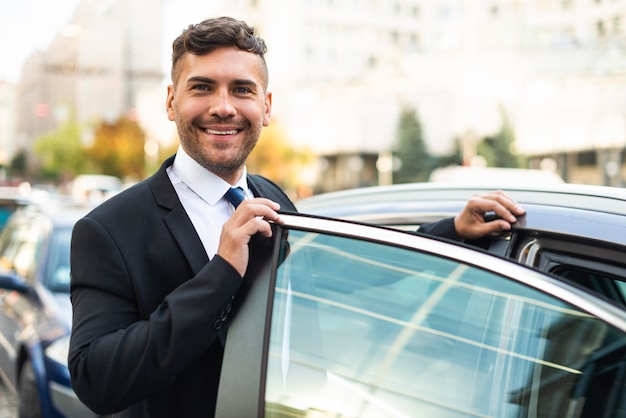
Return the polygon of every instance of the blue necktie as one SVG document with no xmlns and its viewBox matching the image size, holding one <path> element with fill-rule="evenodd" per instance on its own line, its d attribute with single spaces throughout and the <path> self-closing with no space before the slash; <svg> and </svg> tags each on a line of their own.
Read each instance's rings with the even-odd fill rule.
<svg viewBox="0 0 626 418">
<path fill-rule="evenodd" d="M 245 195 L 243 189 L 240 187 L 231 187 L 226 193 L 224 196 L 235 208 L 236 209 L 241 202 L 245 199 Z"/>
</svg>

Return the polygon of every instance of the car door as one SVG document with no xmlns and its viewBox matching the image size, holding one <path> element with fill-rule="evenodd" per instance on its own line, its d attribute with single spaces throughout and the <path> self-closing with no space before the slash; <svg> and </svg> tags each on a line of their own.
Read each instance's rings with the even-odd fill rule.
<svg viewBox="0 0 626 418">
<path fill-rule="evenodd" d="M 437 417 L 496 416 L 500 417 L 611 416 L 624 407 L 625 393 L 621 382 L 626 369 L 626 314 L 616 306 L 598 298 L 585 289 L 497 257 L 427 237 L 372 226 L 294 215 L 284 215 L 285 224 L 274 226 L 275 250 L 268 262 L 254 277 L 247 277 L 246 300 L 228 331 L 216 416 L 221 417 Z"/>
</svg>

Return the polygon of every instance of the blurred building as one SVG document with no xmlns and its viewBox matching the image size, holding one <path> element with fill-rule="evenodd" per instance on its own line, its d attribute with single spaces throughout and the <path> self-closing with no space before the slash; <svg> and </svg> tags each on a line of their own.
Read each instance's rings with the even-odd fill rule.
<svg viewBox="0 0 626 418">
<path fill-rule="evenodd" d="M 533 157 L 533 168 L 551 167 L 568 182 L 621 185 L 624 174 L 626 96 L 626 0 L 210 0 L 82 0 L 70 25 L 62 30 L 48 50 L 33 56 L 26 65 L 18 96 L 21 101 L 17 126 L 18 136 L 25 145 L 75 111 L 80 123 L 134 112 L 139 91 L 155 91 L 162 81 L 162 56 L 168 56 L 172 38 L 163 41 L 163 25 L 183 18 L 172 33 L 174 37 L 188 24 L 210 16 L 229 15 L 251 22 L 267 41 L 274 115 L 294 145 L 310 147 L 320 155 L 316 179 L 303 169 L 317 191 L 363 186 L 391 181 L 393 164 L 383 164 L 394 146 L 399 115 L 405 105 L 416 108 L 430 152 L 441 155 L 452 152 L 459 140 L 469 154 L 476 139 L 496 133 L 502 125 L 501 108 L 505 110 L 515 129 L 517 150 Z"/>
<path fill-rule="evenodd" d="M 78 5 L 70 22 L 60 29 L 48 48 L 32 55 L 24 65 L 17 91 L 18 100 L 16 130 L 19 147 L 29 151 L 38 136 L 54 130 L 65 121 L 73 120 L 88 127 L 103 120 L 114 121 L 123 115 L 132 117 L 136 111 L 136 97 L 143 89 L 150 89 L 162 84 L 162 47 L 163 27 L 162 0 L 82 0 Z M 89 132 L 87 128 L 84 141 L 89 141 Z"/>
<path fill-rule="evenodd" d="M 322 156 L 317 184 L 321 190 L 345 188 L 375 183 L 388 175 L 371 176 L 379 156 L 385 156 L 393 147 L 401 107 L 412 106 L 418 113 L 429 149 L 435 154 L 451 153 L 456 141 L 468 141 L 496 133 L 502 125 L 502 107 L 514 125 L 518 151 L 533 157 L 532 168 L 549 167 L 570 182 L 621 185 L 624 172 L 622 156 L 626 138 L 626 106 L 626 0 L 290 0 L 235 0 L 214 2 L 205 8 L 215 14 L 232 14 L 253 23 L 268 42 L 274 114 L 280 117 L 294 145 L 311 146 Z M 354 173 L 357 159 L 363 169 Z"/>
<path fill-rule="evenodd" d="M 510 108 L 515 117 L 519 151 L 534 157 L 532 164 L 539 169 L 543 163 L 554 165 L 559 174 L 568 181 L 622 187 L 626 180 L 625 155 L 626 143 L 626 2 L 609 0 L 570 0 L 566 1 L 536 1 L 527 18 L 531 45 L 537 45 L 530 55 L 530 60 Z"/>
</svg>

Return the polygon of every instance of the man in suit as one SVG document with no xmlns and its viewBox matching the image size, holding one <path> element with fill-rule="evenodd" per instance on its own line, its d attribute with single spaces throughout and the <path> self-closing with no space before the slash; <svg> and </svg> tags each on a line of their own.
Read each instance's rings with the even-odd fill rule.
<svg viewBox="0 0 626 418">
<path fill-rule="evenodd" d="M 71 253 L 73 321 L 69 358 L 72 383 L 80 399 L 96 413 L 127 417 L 211 417 L 214 413 L 223 349 L 223 330 L 228 322 L 246 273 L 256 265 L 255 258 L 264 256 L 264 245 L 272 233 L 270 222 L 281 222 L 278 210 L 296 211 L 295 206 L 277 185 L 266 179 L 246 173 L 245 161 L 258 140 L 261 129 L 270 122 L 272 96 L 268 90 L 268 73 L 264 57 L 266 45 L 246 23 L 229 18 L 216 18 L 191 25 L 173 42 L 172 85 L 168 86 L 166 106 L 169 119 L 176 123 L 181 143 L 176 155 L 168 158 L 154 175 L 103 203 L 77 223 L 73 232 Z M 458 216 L 427 227 L 426 231 L 445 235 L 473 238 L 508 227 L 522 211 L 506 193 L 495 192 L 471 200 Z M 236 209 L 224 195 L 233 187 L 241 187 L 246 198 Z M 484 223 L 482 213 L 494 211 L 505 219 Z"/>
</svg>

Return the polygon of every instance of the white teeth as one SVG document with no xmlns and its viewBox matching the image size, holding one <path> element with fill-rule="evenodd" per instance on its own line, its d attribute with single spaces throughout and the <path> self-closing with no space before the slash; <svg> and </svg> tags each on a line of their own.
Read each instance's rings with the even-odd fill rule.
<svg viewBox="0 0 626 418">
<path fill-rule="evenodd" d="M 209 129 L 205 129 L 206 133 L 214 135 L 233 135 L 237 133 L 237 130 L 224 131 L 220 131 Z"/>
</svg>

